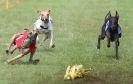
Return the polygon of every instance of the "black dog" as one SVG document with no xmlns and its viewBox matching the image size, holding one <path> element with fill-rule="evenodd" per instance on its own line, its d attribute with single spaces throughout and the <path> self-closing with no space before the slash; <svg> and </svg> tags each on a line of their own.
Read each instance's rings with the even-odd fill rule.
<svg viewBox="0 0 133 84">
<path fill-rule="evenodd" d="M 116 52 L 116 57 L 118 60 L 118 49 L 119 43 L 120 45 L 119 38 L 120 38 L 122 34 L 121 33 L 121 28 L 119 24 L 118 25 L 119 16 L 117 11 L 116 10 L 116 15 L 115 16 L 111 16 L 110 10 L 106 16 L 105 15 L 105 20 L 101 30 L 101 35 L 99 35 L 98 40 L 97 49 L 100 49 L 100 42 L 102 39 L 103 41 L 106 36 L 107 38 L 107 47 L 110 47 L 111 43 L 110 45 L 110 42 L 115 42 Z"/>
</svg>

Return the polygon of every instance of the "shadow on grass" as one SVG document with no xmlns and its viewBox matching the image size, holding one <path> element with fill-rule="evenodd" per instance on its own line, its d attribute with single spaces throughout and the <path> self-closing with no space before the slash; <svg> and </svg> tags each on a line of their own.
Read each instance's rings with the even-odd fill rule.
<svg viewBox="0 0 133 84">
<path fill-rule="evenodd" d="M 120 60 L 119 59 L 121 58 L 119 54 L 118 59 L 116 58 L 115 54 L 113 55 L 107 55 L 107 58 L 112 59 Z"/>
<path fill-rule="evenodd" d="M 114 55 L 107 55 L 106 57 L 110 59 L 110 58 L 113 59 L 111 58 L 116 59 L 116 56 Z"/>
<path fill-rule="evenodd" d="M 39 48 L 38 51 L 41 52 L 45 52 L 43 51 L 48 52 L 54 52 L 56 50 L 53 48 Z"/>
<path fill-rule="evenodd" d="M 72 84 L 106 84 L 108 83 L 104 80 L 98 77 L 92 76 L 86 76 L 83 78 L 78 78 L 72 81 L 71 80 Z M 69 82 L 71 81 L 67 81 L 65 82 Z"/>
<path fill-rule="evenodd" d="M 18 64 L 29 65 L 37 65 L 38 64 L 40 60 L 37 59 L 32 62 L 27 62 L 29 61 L 26 62 L 19 60 L 14 63 L 13 62 L 13 66 L 14 64 Z"/>
</svg>

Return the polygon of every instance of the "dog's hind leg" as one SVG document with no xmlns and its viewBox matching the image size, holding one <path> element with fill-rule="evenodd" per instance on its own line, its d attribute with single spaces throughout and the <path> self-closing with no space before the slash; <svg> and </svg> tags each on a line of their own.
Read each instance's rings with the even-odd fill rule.
<svg viewBox="0 0 133 84">
<path fill-rule="evenodd" d="M 20 35 L 20 33 L 16 33 L 18 34 L 15 34 L 11 37 L 9 45 L 8 45 L 6 50 L 5 50 L 7 54 L 8 54 L 11 48 L 15 42 L 15 39 L 19 37 Z"/>
<path fill-rule="evenodd" d="M 27 50 L 23 53 L 22 53 L 15 57 L 6 61 L 5 64 L 10 64 L 15 61 L 21 58 L 29 53 L 29 50 Z"/>
<path fill-rule="evenodd" d="M 46 36 L 43 41 L 46 41 L 48 38 L 48 36 Z"/>
</svg>

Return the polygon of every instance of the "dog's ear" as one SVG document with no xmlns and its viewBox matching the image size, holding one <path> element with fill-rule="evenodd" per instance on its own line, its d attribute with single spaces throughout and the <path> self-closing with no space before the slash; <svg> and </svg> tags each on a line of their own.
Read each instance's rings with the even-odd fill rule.
<svg viewBox="0 0 133 84">
<path fill-rule="evenodd" d="M 49 8 L 48 12 L 50 13 L 51 11 Z"/>
<path fill-rule="evenodd" d="M 37 13 L 40 13 L 41 11 L 42 10 L 37 10 Z"/>
<path fill-rule="evenodd" d="M 109 14 L 108 12 L 109 17 L 111 17 L 111 12 L 109 10 Z"/>
<path fill-rule="evenodd" d="M 50 8 L 48 11 L 49 15 L 50 15 L 51 12 Z"/>
<path fill-rule="evenodd" d="M 115 16 L 119 21 L 119 15 L 117 11 L 116 10 L 116 14 Z"/>
<path fill-rule="evenodd" d="M 41 14 L 41 10 L 37 10 L 38 17 L 39 16 L 43 15 Z"/>
<path fill-rule="evenodd" d="M 111 12 L 110 11 L 106 14 L 105 19 L 105 20 L 109 19 L 111 16 Z"/>
<path fill-rule="evenodd" d="M 48 9 L 44 11 L 48 13 L 49 16 L 51 12 L 51 11 L 52 10 Z"/>
</svg>

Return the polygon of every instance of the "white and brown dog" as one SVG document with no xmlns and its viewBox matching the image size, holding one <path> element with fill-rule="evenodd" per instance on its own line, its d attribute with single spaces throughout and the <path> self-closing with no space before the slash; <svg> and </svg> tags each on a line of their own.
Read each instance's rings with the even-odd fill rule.
<svg viewBox="0 0 133 84">
<path fill-rule="evenodd" d="M 52 48 L 50 47 L 54 48 L 55 46 L 53 43 L 53 30 L 52 23 L 52 19 L 50 15 L 50 12 L 52 11 L 48 10 L 39 10 L 38 12 L 37 10 L 38 16 L 38 18 L 34 24 L 34 30 L 39 30 L 37 31 L 44 33 L 42 34 L 46 34 L 45 35 L 44 41 L 48 39 L 49 41 L 49 48 Z M 39 41 L 39 37 L 37 37 L 37 41 Z"/>
</svg>

